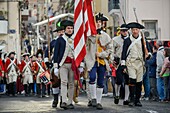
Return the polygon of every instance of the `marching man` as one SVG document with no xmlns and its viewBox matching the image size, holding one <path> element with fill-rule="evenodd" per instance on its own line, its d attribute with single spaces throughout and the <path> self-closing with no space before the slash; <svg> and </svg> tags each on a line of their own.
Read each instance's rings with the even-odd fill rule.
<svg viewBox="0 0 170 113">
<path fill-rule="evenodd" d="M 103 87 L 104 75 L 106 71 L 106 69 L 108 70 L 110 69 L 108 61 L 109 54 L 111 53 L 112 49 L 111 39 L 108 34 L 101 30 L 102 24 L 103 19 L 104 19 L 102 14 L 98 13 L 100 14 L 96 15 L 96 18 L 97 34 L 98 32 L 97 36 L 88 37 L 87 42 L 87 53 L 85 57 L 85 64 L 89 73 L 89 93 L 91 97 L 91 99 L 93 100 L 89 101 L 88 106 L 92 106 L 97 108 L 99 110 L 103 109 L 102 105 L 101 104 L 102 95 L 103 91 Z M 97 86 L 96 84 L 96 80 L 97 78 Z M 97 73 L 97 77 L 96 78 L 96 73 Z"/>
<path fill-rule="evenodd" d="M 127 73 L 123 73 L 122 67 L 120 63 L 122 54 L 123 45 L 124 41 L 128 36 L 128 29 L 126 25 L 127 24 L 122 24 L 119 29 L 120 31 L 120 35 L 115 37 L 111 40 L 113 40 L 113 56 L 114 60 L 113 58 L 114 63 L 113 61 L 114 64 L 117 68 L 116 73 L 116 77 L 115 90 L 116 96 L 114 98 L 114 103 L 117 104 L 119 103 L 120 93 L 120 89 L 122 84 L 126 84 L 124 85 L 125 87 L 125 96 L 124 100 L 123 105 L 128 105 L 129 103 L 128 99 L 129 97 L 129 87 L 128 85 L 129 77 Z"/>
<path fill-rule="evenodd" d="M 41 74 L 45 71 L 46 71 L 46 68 L 45 63 L 42 58 L 43 58 L 43 51 L 40 49 L 39 49 L 36 54 L 37 59 L 36 63 L 35 61 L 33 65 L 35 66 L 34 74 L 35 73 L 36 73 L 36 77 L 37 89 L 37 96 L 41 98 L 41 97 L 45 97 L 46 86 L 42 81 L 40 77 Z M 42 86 L 42 91 L 41 89 Z"/>
<path fill-rule="evenodd" d="M 52 80 L 51 79 L 52 84 L 52 88 L 54 99 L 52 105 L 52 107 L 55 107 L 53 108 L 57 107 L 59 94 L 60 83 L 60 79 L 56 76 L 55 76 L 53 72 L 51 72 Z M 64 27 L 62 26 L 58 26 L 56 30 L 53 31 L 54 35 L 55 36 L 56 36 L 50 43 L 50 54 L 51 54 L 55 53 L 53 52 L 57 38 L 63 35 L 64 33 Z M 49 69 L 53 69 L 53 67 L 50 67 L 50 64 L 48 58 L 49 57 L 48 54 L 48 49 L 46 49 L 45 54 L 45 56 L 44 61 L 46 65 L 48 68 Z M 52 59 L 53 61 L 53 56 Z"/>
<path fill-rule="evenodd" d="M 22 74 L 23 79 L 23 83 L 25 92 L 25 96 L 29 96 L 30 92 L 31 94 L 31 89 L 33 86 L 33 76 L 31 66 L 31 62 L 29 58 L 30 54 L 28 53 L 26 53 L 22 55 L 24 58 L 25 59 L 21 61 L 20 69 L 20 73 Z"/>
<path fill-rule="evenodd" d="M 4 66 L 1 58 L 2 52 L 2 50 L 0 50 L 0 86 L 2 84 L 1 81 L 3 80 L 4 76 Z M 5 88 L 4 91 L 2 92 L 5 92 Z M 2 93 L 1 91 L 0 93 Z M 0 88 L 0 90 L 1 90 L 1 89 Z"/>
<path fill-rule="evenodd" d="M 60 75 L 61 83 L 61 90 L 62 102 L 60 106 L 61 108 L 66 109 L 74 109 L 74 105 L 72 103 L 74 91 L 74 74 L 73 70 L 75 70 L 72 68 L 74 63 L 73 64 L 74 59 L 73 48 L 74 50 L 73 42 L 74 40 L 72 36 L 73 34 L 73 22 L 68 20 L 63 20 L 61 23 L 62 27 L 63 25 L 65 29 L 65 32 L 63 36 L 59 37 L 56 41 L 54 52 L 54 73 L 56 76 Z M 67 98 L 67 93 L 68 95 L 68 101 Z"/>
<path fill-rule="evenodd" d="M 141 24 L 134 22 L 127 24 L 127 27 L 130 28 L 131 28 L 132 33 L 129 37 L 124 40 L 123 49 L 121 59 L 122 71 L 123 69 L 124 73 L 128 73 L 129 77 L 129 83 L 130 97 L 130 101 L 129 106 L 142 106 L 141 102 L 140 104 L 140 99 L 141 95 L 142 85 L 143 75 L 145 71 L 144 67 L 145 59 L 150 57 L 150 55 L 146 47 L 146 43 L 143 35 L 140 31 L 140 29 L 144 29 L 144 25 L 143 27 Z"/>
<path fill-rule="evenodd" d="M 16 83 L 19 69 L 18 66 L 17 59 L 15 57 L 15 52 L 10 52 L 8 56 L 10 57 L 6 60 L 5 67 L 5 68 L 7 75 L 8 76 L 6 76 L 9 82 L 9 96 L 16 96 Z"/>
</svg>

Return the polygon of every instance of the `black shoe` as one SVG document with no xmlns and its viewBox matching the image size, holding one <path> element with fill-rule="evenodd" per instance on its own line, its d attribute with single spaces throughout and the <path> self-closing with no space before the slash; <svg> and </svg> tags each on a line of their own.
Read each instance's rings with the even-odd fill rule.
<svg viewBox="0 0 170 113">
<path fill-rule="evenodd" d="M 123 101 L 123 105 L 129 105 L 129 101 L 127 100 L 125 101 Z"/>
<path fill-rule="evenodd" d="M 135 103 L 133 102 L 129 102 L 129 104 L 127 104 L 131 107 L 134 107 L 135 105 Z"/>
<path fill-rule="evenodd" d="M 89 101 L 87 106 L 91 107 L 92 105 L 92 101 L 91 100 Z"/>
<path fill-rule="evenodd" d="M 12 94 L 13 97 L 17 97 L 17 95 L 16 94 Z"/>
<path fill-rule="evenodd" d="M 103 109 L 102 105 L 99 103 L 96 105 L 96 109 L 101 110 Z"/>
<path fill-rule="evenodd" d="M 136 106 L 142 107 L 142 104 L 140 102 L 136 102 L 135 105 Z"/>
<path fill-rule="evenodd" d="M 119 103 L 119 96 L 115 96 L 114 99 L 114 103 L 117 104 Z"/>
<path fill-rule="evenodd" d="M 67 105 L 64 101 L 63 103 L 61 103 L 60 107 L 64 109 L 67 109 Z"/>
<path fill-rule="evenodd" d="M 29 96 L 29 94 L 25 94 L 25 97 Z"/>
<path fill-rule="evenodd" d="M 57 107 L 58 102 L 57 101 L 53 101 L 52 106 L 53 108 Z"/>
<path fill-rule="evenodd" d="M 74 109 L 74 105 L 73 104 L 69 104 L 68 106 L 67 104 L 67 109 Z"/>
<path fill-rule="evenodd" d="M 41 97 L 43 96 L 38 94 L 37 97 L 39 98 L 43 98 Z"/>
<path fill-rule="evenodd" d="M 96 107 L 97 103 L 96 99 L 92 99 L 92 106 L 95 107 Z"/>
</svg>

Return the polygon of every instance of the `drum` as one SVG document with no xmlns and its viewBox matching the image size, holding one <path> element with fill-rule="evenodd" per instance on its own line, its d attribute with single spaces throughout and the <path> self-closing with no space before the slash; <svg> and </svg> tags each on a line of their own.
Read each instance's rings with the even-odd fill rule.
<svg viewBox="0 0 170 113">
<path fill-rule="evenodd" d="M 50 80 L 50 75 L 48 71 L 46 71 L 42 73 L 41 72 L 40 76 L 39 76 L 43 83 L 46 84 L 46 85 L 51 83 Z"/>
</svg>

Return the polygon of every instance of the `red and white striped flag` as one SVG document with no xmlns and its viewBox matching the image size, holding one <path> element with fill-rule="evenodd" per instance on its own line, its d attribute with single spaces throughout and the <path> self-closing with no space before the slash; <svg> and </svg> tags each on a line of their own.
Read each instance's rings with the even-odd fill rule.
<svg viewBox="0 0 170 113">
<path fill-rule="evenodd" d="M 84 58 L 86 54 L 86 47 L 85 43 L 87 38 L 87 36 L 96 35 L 97 33 L 96 34 L 96 29 L 95 25 L 94 20 L 92 9 L 92 0 L 75 0 L 74 15 L 74 37 L 75 35 L 74 42 L 74 48 L 75 62 L 77 67 L 79 66 L 81 62 Z"/>
</svg>

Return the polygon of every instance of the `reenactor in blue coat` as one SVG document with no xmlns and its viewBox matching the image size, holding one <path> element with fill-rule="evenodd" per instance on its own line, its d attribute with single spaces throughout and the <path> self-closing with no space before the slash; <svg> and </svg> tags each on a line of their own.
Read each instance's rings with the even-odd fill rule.
<svg viewBox="0 0 170 113">
<path fill-rule="evenodd" d="M 52 105 L 52 107 L 57 107 L 58 101 L 59 92 L 61 91 L 59 91 L 60 85 L 60 79 L 58 77 L 54 75 L 53 71 L 53 67 L 52 63 L 53 61 L 53 56 L 55 44 L 57 39 L 64 34 L 64 27 L 62 26 L 57 26 L 56 30 L 53 31 L 55 37 L 50 43 L 50 53 L 52 57 L 51 56 L 52 60 L 50 63 L 48 56 L 49 58 L 48 53 L 48 47 L 45 52 L 45 56 L 44 60 L 46 65 L 48 68 L 49 69 L 51 70 L 51 74 L 52 90 L 54 98 Z M 50 85 L 51 84 L 47 85 L 50 86 Z M 47 88 L 50 89 L 50 87 Z"/>
<path fill-rule="evenodd" d="M 73 36 L 73 22 L 69 20 L 63 20 L 61 23 L 62 27 L 63 25 L 65 29 L 65 32 L 63 36 L 61 36 L 56 40 L 54 52 L 54 73 L 55 75 L 60 77 L 61 81 L 61 90 L 62 102 L 60 106 L 61 108 L 66 109 L 74 109 L 74 105 L 72 103 L 74 91 L 74 73 L 72 67 L 73 62 L 74 58 L 74 52 L 73 54 L 74 46 L 74 40 L 72 34 Z M 68 95 L 68 102 L 67 99 L 67 93 Z"/>
</svg>

